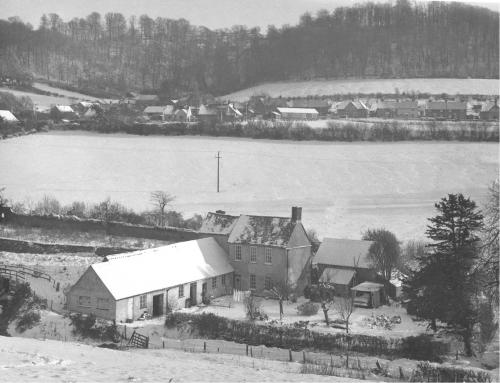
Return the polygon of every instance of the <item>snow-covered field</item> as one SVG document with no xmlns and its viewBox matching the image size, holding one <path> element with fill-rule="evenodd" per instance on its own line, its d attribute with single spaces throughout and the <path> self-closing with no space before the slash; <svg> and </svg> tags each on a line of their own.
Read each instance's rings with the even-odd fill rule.
<svg viewBox="0 0 500 383">
<path fill-rule="evenodd" d="M 0 87 L 0 92 L 7 92 L 12 94 L 17 97 L 30 97 L 35 105 L 46 106 L 50 106 L 60 104 L 68 105 L 79 101 L 76 99 L 65 97 L 52 96 L 44 95 L 28 92 L 16 90 L 5 87 Z"/>
<path fill-rule="evenodd" d="M 289 216 L 291 206 L 303 206 L 302 220 L 306 228 L 315 228 L 321 236 L 358 239 L 364 230 L 375 227 L 384 227 L 395 232 L 400 239 L 423 238 L 428 218 L 435 215 L 433 203 L 448 193 L 462 192 L 479 202 L 483 201 L 488 186 L 498 175 L 498 143 L 420 142 L 382 143 L 338 143 L 279 141 L 226 138 L 114 135 L 68 132 L 52 132 L 0 141 L 0 163 L 9 165 L 0 167 L 0 187 L 5 186 L 6 196 L 16 201 L 39 200 L 45 194 L 53 195 L 64 204 L 77 200 L 91 202 L 102 201 L 108 196 L 136 210 L 151 209 L 150 192 L 163 189 L 177 197 L 172 207 L 188 215 L 222 209 L 232 214 L 248 213 L 270 215 Z M 216 193 L 217 151 L 221 151 L 221 192 Z"/>
<path fill-rule="evenodd" d="M 194 354 L 170 350 L 142 350 L 116 351 L 76 343 L 11 337 L 0 337 L 0 361 L 1 381 L 6 382 L 67 382 L 115 382 L 119 381 L 138 382 L 160 381 L 164 382 L 195 381 L 268 381 L 272 382 L 285 381 L 304 381 L 347 382 L 355 380 L 343 378 L 299 374 L 301 364 L 281 362 L 240 356 L 217 354 Z"/>
<path fill-rule="evenodd" d="M 465 94 L 499 95 L 499 79 L 463 79 L 441 78 L 415 78 L 413 79 L 345 79 L 323 80 L 277 82 L 265 83 L 229 94 L 219 98 L 226 100 L 237 101 L 247 101 L 251 96 L 264 94 L 274 97 L 300 97 L 345 94 L 392 94 L 398 91 L 408 93 L 413 92 L 418 93 L 441 94 L 445 93 L 450 95 Z"/>
</svg>

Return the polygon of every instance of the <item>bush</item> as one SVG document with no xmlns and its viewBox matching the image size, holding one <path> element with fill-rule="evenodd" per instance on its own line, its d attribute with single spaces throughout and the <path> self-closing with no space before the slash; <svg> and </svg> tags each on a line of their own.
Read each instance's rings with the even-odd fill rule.
<svg viewBox="0 0 500 383">
<path fill-rule="evenodd" d="M 119 340 L 119 334 L 116 323 L 109 324 L 107 321 L 101 321 L 97 322 L 95 315 L 91 314 L 82 314 L 74 314 L 70 316 L 73 328 L 72 332 L 76 335 L 81 335 L 82 337 L 103 340 L 110 340 L 115 342 Z"/>
<path fill-rule="evenodd" d="M 22 333 L 28 329 L 32 328 L 33 327 L 38 323 L 40 322 L 41 317 L 39 312 L 37 311 L 27 311 L 20 317 L 17 323 L 16 328 L 20 333 Z"/>
<path fill-rule="evenodd" d="M 311 316 L 317 314 L 319 309 L 319 305 L 312 302 L 305 302 L 297 306 L 297 311 L 300 315 L 307 316 Z"/>
<path fill-rule="evenodd" d="M 419 362 L 417 368 L 411 378 L 411 382 L 420 382 L 424 381 L 431 382 L 491 382 L 492 379 L 489 373 L 485 371 L 474 370 L 451 366 L 446 366 L 430 364 L 429 362 Z"/>
<path fill-rule="evenodd" d="M 264 314 L 261 309 L 261 301 L 252 294 L 246 296 L 243 301 L 246 312 L 246 317 L 250 320 L 264 319 L 268 316 Z"/>
<path fill-rule="evenodd" d="M 403 343 L 402 348 L 404 357 L 411 359 L 434 361 L 441 362 L 441 358 L 440 356 L 449 352 L 449 344 L 435 341 L 430 335 L 424 334 L 403 338 Z"/>
</svg>

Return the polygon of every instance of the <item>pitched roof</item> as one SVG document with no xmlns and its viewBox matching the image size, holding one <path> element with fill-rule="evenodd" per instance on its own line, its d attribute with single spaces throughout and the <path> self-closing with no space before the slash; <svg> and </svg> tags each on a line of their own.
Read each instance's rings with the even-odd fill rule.
<svg viewBox="0 0 500 383">
<path fill-rule="evenodd" d="M 291 220 L 291 218 L 279 217 L 260 216 L 240 215 L 229 235 L 228 243 L 239 244 L 257 244 L 262 245 L 286 247 L 289 241 L 295 225 Z"/>
<path fill-rule="evenodd" d="M 351 281 L 355 274 L 355 270 L 351 269 L 341 269 L 332 267 L 328 267 L 324 269 L 324 270 L 319 279 L 319 282 L 336 284 L 343 285 L 348 285 Z"/>
<path fill-rule="evenodd" d="M 136 100 L 145 101 L 155 101 L 159 99 L 160 98 L 156 95 L 140 94 L 135 97 Z"/>
<path fill-rule="evenodd" d="M 350 100 L 346 100 L 339 103 L 336 108 L 341 110 L 346 108 L 349 104 L 351 104 L 357 109 L 368 109 L 367 107 L 362 101 L 358 100 L 354 101 Z"/>
<path fill-rule="evenodd" d="M 325 238 L 321 244 L 313 260 L 313 263 L 354 268 L 357 261 L 357 268 L 371 268 L 371 263 L 368 258 L 369 250 L 371 246 L 374 242 L 370 241 L 359 240 L 341 239 Z"/>
<path fill-rule="evenodd" d="M 1 120 L 8 122 L 16 122 L 20 121 L 9 111 L 7 110 L 0 110 L 0 116 Z"/>
<path fill-rule="evenodd" d="M 318 114 L 318 112 L 316 109 L 312 108 L 294 108 L 296 107 L 291 108 L 279 107 L 277 109 L 279 113 L 290 113 L 309 114 Z"/>
<path fill-rule="evenodd" d="M 56 109 L 63 113 L 74 113 L 74 110 L 70 107 L 72 106 L 66 105 L 56 105 Z"/>
<path fill-rule="evenodd" d="M 128 253 L 109 256 L 109 261 L 95 264 L 90 266 L 96 273 L 114 298 L 118 300 L 195 281 L 229 273 L 234 271 L 228 260 L 227 254 L 217 243 L 213 237 L 177 243 L 171 245 Z"/>
<path fill-rule="evenodd" d="M 495 102 L 491 102 L 491 101 L 483 104 L 481 108 L 481 112 L 489 112 L 494 106 L 498 107 L 498 104 Z"/>
<path fill-rule="evenodd" d="M 463 102 L 451 101 L 448 102 L 444 101 L 432 101 L 428 103 L 427 108 L 433 110 L 466 110 L 467 108 L 467 103 Z"/>
<path fill-rule="evenodd" d="M 352 290 L 366 292 L 370 292 L 377 291 L 383 288 L 385 286 L 382 284 L 371 282 L 363 282 L 358 285 L 352 288 Z"/>
<path fill-rule="evenodd" d="M 418 107 L 418 102 L 416 101 L 402 101 L 395 103 L 395 105 L 396 109 L 410 109 L 412 108 L 417 109 Z"/>
<path fill-rule="evenodd" d="M 209 212 L 203 221 L 201 228 L 198 230 L 203 233 L 229 234 L 234 226 L 239 217 L 225 214 Z"/>
</svg>

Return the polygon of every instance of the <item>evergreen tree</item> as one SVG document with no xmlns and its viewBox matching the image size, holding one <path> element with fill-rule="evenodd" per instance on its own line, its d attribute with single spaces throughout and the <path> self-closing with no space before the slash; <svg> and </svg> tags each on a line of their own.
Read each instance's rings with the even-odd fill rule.
<svg viewBox="0 0 500 383">
<path fill-rule="evenodd" d="M 439 213 L 434 217 L 429 219 L 430 223 L 426 232 L 429 239 L 433 241 L 428 247 L 425 255 L 419 258 L 420 268 L 409 277 L 406 289 L 416 314 L 431 321 L 431 326 L 436 330 L 436 319 L 443 321 L 463 337 L 465 347 L 465 351 L 468 356 L 472 355 L 472 343 L 473 327 L 477 320 L 476 299 L 477 295 L 476 282 L 472 269 L 478 254 L 478 243 L 479 239 L 476 234 L 482 227 L 483 219 L 474 202 L 460 194 L 450 194 L 434 205 Z"/>
</svg>

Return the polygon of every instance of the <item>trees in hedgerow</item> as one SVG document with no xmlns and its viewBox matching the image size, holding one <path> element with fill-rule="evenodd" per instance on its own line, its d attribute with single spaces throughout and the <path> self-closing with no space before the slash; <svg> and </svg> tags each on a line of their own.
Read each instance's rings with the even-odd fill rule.
<svg viewBox="0 0 500 383">
<path fill-rule="evenodd" d="M 279 308 L 280 320 L 281 321 L 284 315 L 283 302 L 288 299 L 291 294 L 295 291 L 294 287 L 288 283 L 280 281 L 275 283 L 272 287 L 270 291 L 273 297 L 277 299 L 279 304 Z"/>
<path fill-rule="evenodd" d="M 478 234 L 483 224 L 483 217 L 477 208 L 475 202 L 465 197 L 461 194 L 450 194 L 436 203 L 437 215 L 430 219 L 426 234 L 432 242 L 428 244 L 426 253 L 419 258 L 419 269 L 411 273 L 406 282 L 405 291 L 411 300 L 417 315 L 430 321 L 434 331 L 436 327 L 436 319 L 445 322 L 459 334 L 463 337 L 465 351 L 468 356 L 472 356 L 472 345 L 473 327 L 477 320 L 477 299 L 478 293 L 476 279 L 473 270 L 479 251 L 479 239 Z"/>
<path fill-rule="evenodd" d="M 159 223 L 158 221 L 159 226 L 163 227 L 165 224 L 165 210 L 168 204 L 173 201 L 175 197 L 168 193 L 164 191 L 155 191 L 151 193 L 151 201 L 155 206 L 157 210 Z"/>
<path fill-rule="evenodd" d="M 398 263 L 400 254 L 400 247 L 399 242 L 393 233 L 385 229 L 380 228 L 378 229 L 368 229 L 363 235 L 363 240 L 373 241 L 375 243 L 370 247 L 369 254 L 369 258 L 375 268 L 386 280 L 390 280 L 391 278 L 392 271 Z"/>
</svg>

